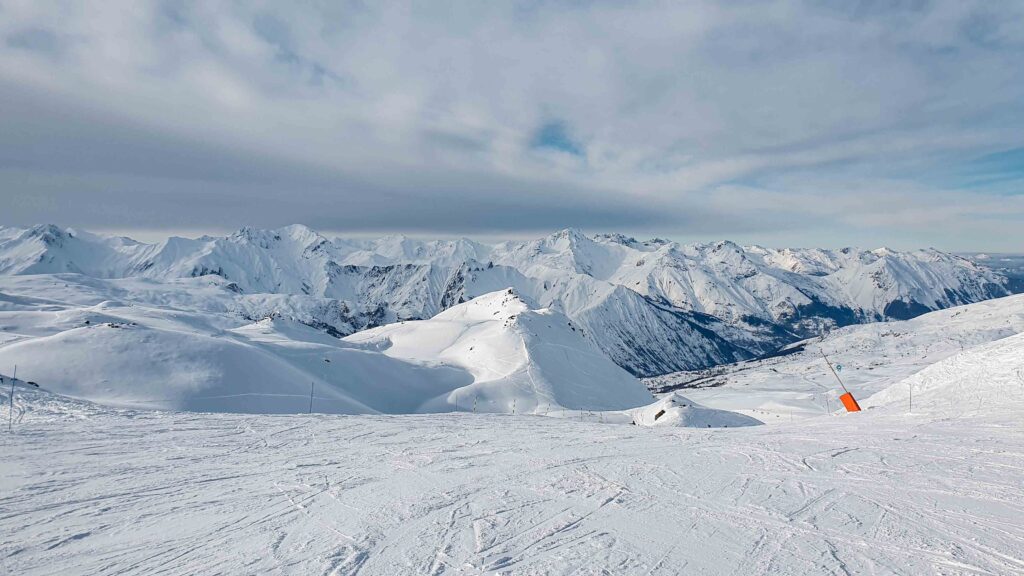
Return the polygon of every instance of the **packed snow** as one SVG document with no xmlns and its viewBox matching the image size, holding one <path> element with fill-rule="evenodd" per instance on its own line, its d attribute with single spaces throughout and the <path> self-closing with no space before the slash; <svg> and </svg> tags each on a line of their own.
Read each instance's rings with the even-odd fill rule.
<svg viewBox="0 0 1024 576">
<path fill-rule="evenodd" d="M 976 347 L 931 365 L 907 378 L 871 396 L 865 406 L 905 407 L 908 413 L 921 412 L 955 418 L 965 414 L 983 415 L 997 406 L 1019 406 L 1024 395 L 1024 334 L 1018 334 Z"/>
</svg>

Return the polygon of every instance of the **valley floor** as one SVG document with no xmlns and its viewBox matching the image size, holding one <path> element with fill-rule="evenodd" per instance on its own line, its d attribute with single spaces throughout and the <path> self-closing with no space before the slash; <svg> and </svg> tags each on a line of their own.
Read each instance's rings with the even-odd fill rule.
<svg viewBox="0 0 1024 576">
<path fill-rule="evenodd" d="M 955 418 L 908 415 L 890 409 L 808 418 L 771 427 L 717 430 L 645 428 L 529 416 L 455 414 L 414 416 L 262 416 L 113 410 L 27 391 L 26 406 L 12 433 L 0 435 L 0 573 L 9 574 L 538 574 L 1024 574 L 1024 422 L 1016 411 L 991 407 Z"/>
</svg>

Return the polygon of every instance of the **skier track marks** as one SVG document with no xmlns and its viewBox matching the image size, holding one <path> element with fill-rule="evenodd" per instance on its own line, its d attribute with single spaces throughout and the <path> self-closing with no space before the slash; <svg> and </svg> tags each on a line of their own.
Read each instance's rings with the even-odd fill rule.
<svg viewBox="0 0 1024 576">
<path fill-rule="evenodd" d="M 0 472 L 0 572 L 23 574 L 247 573 L 380 574 L 658 574 L 686 572 L 718 574 L 889 573 L 1024 574 L 1024 497 L 1018 489 L 1024 479 L 1024 430 L 1016 404 L 1001 416 L 924 419 L 869 411 L 856 417 L 828 417 L 765 428 L 720 430 L 652 429 L 535 417 L 468 414 L 391 416 L 251 416 L 84 410 L 68 404 L 51 414 L 33 410 L 16 433 L 0 439 L 7 458 Z"/>
</svg>

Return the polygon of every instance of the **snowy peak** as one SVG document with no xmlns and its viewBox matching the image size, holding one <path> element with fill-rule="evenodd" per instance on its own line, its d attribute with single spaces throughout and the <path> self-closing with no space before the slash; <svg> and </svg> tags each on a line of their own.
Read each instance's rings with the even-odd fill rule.
<svg viewBox="0 0 1024 576">
<path fill-rule="evenodd" d="M 635 238 L 616 233 L 607 233 L 605 234 L 598 234 L 594 236 L 594 241 L 604 243 L 612 243 L 630 247 L 636 247 L 639 243 Z"/>
<path fill-rule="evenodd" d="M 530 306 L 512 287 L 504 290 L 479 296 L 463 304 L 445 310 L 434 317 L 439 320 L 452 320 L 459 319 L 485 321 L 498 319 L 510 320 L 521 314 L 530 310 Z"/>
<path fill-rule="evenodd" d="M 598 248 L 598 244 L 577 230 L 569 228 L 536 240 L 525 242 L 507 242 L 497 245 L 495 252 L 495 258 L 497 262 L 518 267 L 527 266 L 532 264 L 557 268 L 580 274 L 593 275 L 591 263 Z"/>
<path fill-rule="evenodd" d="M 50 224 L 34 226 L 28 229 L 0 228 L 0 274 L 30 274 L 79 273 L 102 278 L 119 277 L 131 274 L 136 271 L 134 261 L 154 247 L 121 237 L 103 237 L 70 229 L 63 229 Z"/>
<path fill-rule="evenodd" d="M 353 334 L 344 342 L 383 352 L 390 357 L 411 361 L 438 362 L 468 371 L 474 382 L 457 392 L 468 401 L 472 398 L 480 412 L 535 412 L 563 409 L 621 410 L 650 402 L 650 395 L 637 380 L 602 354 L 566 316 L 549 309 L 533 310 L 512 288 L 483 295 L 453 307 L 429 320 L 393 324 Z M 454 391 L 443 401 L 457 402 Z"/>
</svg>

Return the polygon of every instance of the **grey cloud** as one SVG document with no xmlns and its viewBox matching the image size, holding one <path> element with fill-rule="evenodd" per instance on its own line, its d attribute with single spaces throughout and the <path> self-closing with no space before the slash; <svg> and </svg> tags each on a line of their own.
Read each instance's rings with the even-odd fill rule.
<svg viewBox="0 0 1024 576">
<path fill-rule="evenodd" d="M 228 227 L 299 222 L 330 229 L 401 229 L 459 233 L 536 230 L 568 226 L 661 235 L 705 234 L 716 237 L 772 235 L 831 245 L 887 235 L 917 244 L 961 243 L 964 248 L 1009 248 L 1002 226 L 985 227 L 986 221 L 1006 219 L 992 190 L 948 190 L 937 176 L 956 162 L 1024 146 L 1024 5 L 997 1 L 809 2 L 805 0 L 755 0 L 738 3 L 705 2 L 593 3 L 344 2 L 282 7 L 261 3 L 84 2 L 11 4 L 0 23 L 0 198 L 4 222 L 58 221 L 79 226 L 162 228 Z M 889 191 L 900 199 L 900 222 L 880 218 L 857 198 Z M 934 226 L 939 217 L 961 219 L 956 226 Z"/>
<path fill-rule="evenodd" d="M 48 30 L 40 28 L 27 28 L 7 35 L 6 42 L 7 46 L 12 48 L 29 50 L 46 54 L 52 56 L 58 54 L 62 48 L 62 44 L 56 35 L 52 32 Z"/>
</svg>

